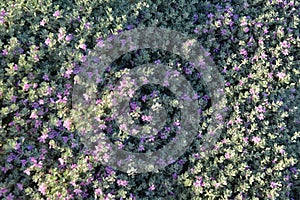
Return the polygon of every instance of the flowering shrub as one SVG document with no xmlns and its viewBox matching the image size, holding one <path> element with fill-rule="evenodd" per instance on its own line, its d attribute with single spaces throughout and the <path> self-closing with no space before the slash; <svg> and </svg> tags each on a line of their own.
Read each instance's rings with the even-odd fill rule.
<svg viewBox="0 0 300 200">
<path fill-rule="evenodd" d="M 0 138 L 0 197 L 4 199 L 265 199 L 298 199 L 300 192 L 299 170 L 300 144 L 299 114 L 300 68 L 300 9 L 298 1 L 268 0 L 258 0 L 249 2 L 228 0 L 199 2 L 191 0 L 137 1 L 109 1 L 105 0 L 77 1 L 49 1 L 25 0 L 7 1 L 0 2 Z M 132 52 L 123 56 L 106 69 L 103 82 L 99 86 L 99 103 L 105 108 L 108 96 L 101 88 L 111 85 L 126 72 L 126 68 L 132 68 L 145 63 L 162 63 L 171 65 L 188 79 L 199 96 L 194 98 L 203 106 L 201 124 L 201 130 L 188 150 L 177 160 L 161 171 L 138 174 L 124 173 L 102 165 L 83 145 L 79 134 L 70 117 L 74 80 L 92 48 L 103 45 L 103 40 L 119 32 L 136 28 L 153 26 L 175 30 L 197 39 L 210 54 L 224 78 L 225 93 L 227 100 L 227 116 L 224 120 L 224 129 L 213 149 L 207 153 L 200 153 L 198 149 L 206 132 L 210 114 L 209 108 L 210 104 L 209 92 L 201 80 L 201 74 L 197 73 L 186 61 L 167 52 L 145 49 Z M 146 110 L 154 106 L 167 106 L 168 115 L 167 126 L 154 137 L 138 139 L 120 135 L 119 129 L 109 117 L 103 118 L 103 128 L 114 143 L 129 151 L 136 152 L 144 152 L 154 150 L 170 141 L 181 124 L 177 120 L 180 110 L 176 105 L 174 97 L 165 87 L 150 84 L 144 86 L 133 94 L 130 105 L 132 118 L 138 123 L 146 124 L 151 122 L 152 116 Z"/>
</svg>

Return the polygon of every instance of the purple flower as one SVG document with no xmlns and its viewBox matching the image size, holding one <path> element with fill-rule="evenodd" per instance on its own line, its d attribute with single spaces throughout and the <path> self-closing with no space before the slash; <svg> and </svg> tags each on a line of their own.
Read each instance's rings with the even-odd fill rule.
<svg viewBox="0 0 300 200">
<path fill-rule="evenodd" d="M 72 128 L 70 128 L 72 122 L 68 119 L 64 121 L 63 125 L 68 131 Z"/>
<path fill-rule="evenodd" d="M 64 159 L 60 158 L 58 160 L 60 164 L 60 165 L 64 165 L 65 162 Z"/>
<path fill-rule="evenodd" d="M 265 59 L 267 56 L 263 51 L 260 56 L 261 59 Z"/>
<path fill-rule="evenodd" d="M 207 95 L 205 95 L 201 98 L 204 98 L 202 99 L 206 101 L 210 99 L 211 98 Z"/>
<path fill-rule="evenodd" d="M 6 188 L 0 188 L 0 197 L 8 191 Z"/>
<path fill-rule="evenodd" d="M 206 16 L 210 19 L 211 19 L 215 16 L 211 13 L 210 13 Z"/>
<path fill-rule="evenodd" d="M 203 180 L 201 176 L 199 177 L 197 177 L 197 179 L 195 183 L 194 182 L 194 186 L 197 188 L 200 187 L 204 187 L 205 185 L 203 182 Z"/>
<path fill-rule="evenodd" d="M 39 187 L 38 191 L 39 190 L 44 196 L 46 193 L 47 188 L 46 184 L 42 183 Z"/>
<path fill-rule="evenodd" d="M 153 63 L 158 64 L 162 63 L 161 62 L 160 60 L 157 60 Z"/>
<path fill-rule="evenodd" d="M 3 57 L 4 56 L 8 55 L 8 52 L 5 48 L 2 52 Z"/>
<path fill-rule="evenodd" d="M 4 23 L 4 19 L 3 16 L 0 16 L 0 24 L 3 24 Z"/>
<path fill-rule="evenodd" d="M 97 188 L 95 191 L 96 196 L 97 195 L 100 195 L 104 193 L 102 192 L 101 188 Z"/>
<path fill-rule="evenodd" d="M 226 35 L 227 31 L 224 29 L 222 29 L 221 32 L 222 35 Z"/>
<path fill-rule="evenodd" d="M 199 153 L 195 153 L 194 155 L 193 153 L 193 157 L 197 159 L 201 158 L 200 157 Z"/>
<path fill-rule="evenodd" d="M 127 28 L 129 30 L 133 29 L 135 27 L 132 25 L 128 25 Z"/>
<path fill-rule="evenodd" d="M 50 38 L 47 38 L 45 41 L 45 43 L 47 46 L 51 44 L 51 42 Z"/>
<path fill-rule="evenodd" d="M 38 62 L 39 60 L 39 59 L 38 55 L 34 55 L 34 60 Z"/>
<path fill-rule="evenodd" d="M 245 49 L 241 49 L 240 54 L 246 56 L 247 56 L 247 51 Z"/>
<path fill-rule="evenodd" d="M 67 144 L 68 138 L 67 136 L 63 136 L 62 138 L 65 144 L 66 142 Z"/>
<path fill-rule="evenodd" d="M 83 55 L 81 59 L 82 62 L 85 62 L 87 58 L 88 57 Z"/>
<path fill-rule="evenodd" d="M 177 179 L 178 176 L 177 173 L 173 173 L 172 175 L 173 179 Z"/>
<path fill-rule="evenodd" d="M 78 195 L 78 194 L 82 193 L 82 190 L 79 188 L 78 188 L 74 190 L 74 193 Z"/>
<path fill-rule="evenodd" d="M 42 78 L 46 81 L 49 81 L 49 76 L 45 74 Z"/>
<path fill-rule="evenodd" d="M 86 44 L 80 44 L 79 47 L 80 48 L 84 50 L 86 50 L 86 46 L 87 48 Z"/>
<path fill-rule="evenodd" d="M 17 99 L 17 96 L 12 96 L 11 101 L 15 103 Z"/>
<path fill-rule="evenodd" d="M 276 188 L 278 184 L 274 182 L 271 182 L 270 187 L 272 188 Z"/>
<path fill-rule="evenodd" d="M 178 121 L 177 121 L 173 123 L 173 125 L 178 126 L 180 126 L 180 122 Z"/>
<path fill-rule="evenodd" d="M 225 156 L 226 159 L 232 158 L 231 157 L 230 153 L 226 153 Z"/>
<path fill-rule="evenodd" d="M 162 133 L 160 137 L 162 138 L 160 139 L 167 139 L 167 135 L 164 133 Z"/>
<path fill-rule="evenodd" d="M 242 122 L 243 120 L 242 119 L 238 117 L 235 122 L 238 124 Z"/>
<path fill-rule="evenodd" d="M 220 183 L 217 183 L 214 185 L 217 189 L 221 184 Z"/>
<path fill-rule="evenodd" d="M 6 11 L 3 9 L 2 8 L 0 15 L 2 16 L 6 16 Z"/>
<path fill-rule="evenodd" d="M 16 64 L 14 64 L 14 70 L 17 71 L 18 69 L 18 65 Z"/>
<path fill-rule="evenodd" d="M 155 187 L 153 183 L 149 188 L 148 190 L 150 191 L 154 191 L 155 189 Z"/>
<path fill-rule="evenodd" d="M 60 15 L 60 11 L 55 11 L 53 15 L 55 17 L 61 16 Z"/>
<path fill-rule="evenodd" d="M 99 47 L 104 47 L 105 45 L 104 46 L 104 41 L 101 39 L 97 39 L 97 43 L 96 46 Z"/>
<path fill-rule="evenodd" d="M 21 146 L 20 143 L 16 143 L 15 147 L 13 147 L 17 150 L 19 150 Z"/>
<path fill-rule="evenodd" d="M 285 79 L 283 78 L 287 75 L 286 74 L 282 72 L 278 72 L 277 75 L 277 77 L 280 79 Z"/>
<path fill-rule="evenodd" d="M 252 139 L 253 142 L 257 144 L 258 143 L 261 141 L 261 138 L 254 136 Z"/>
<path fill-rule="evenodd" d="M 246 26 L 247 25 L 247 21 L 246 20 L 242 20 L 241 25 L 242 26 Z"/>
<path fill-rule="evenodd" d="M 65 37 L 66 41 L 71 41 L 73 38 L 72 34 L 69 34 Z"/>
<path fill-rule="evenodd" d="M 19 190 L 23 190 L 23 184 L 19 183 L 17 183 L 17 186 Z"/>
<path fill-rule="evenodd" d="M 284 49 L 283 51 L 282 49 L 282 53 L 287 56 L 289 53 L 288 49 Z"/>
<path fill-rule="evenodd" d="M 151 122 L 152 120 L 152 116 L 150 116 L 142 115 L 142 120 L 147 122 Z"/>
<path fill-rule="evenodd" d="M 155 139 L 155 138 L 152 134 L 148 139 L 149 142 L 153 142 Z"/>
<path fill-rule="evenodd" d="M 127 186 L 128 182 L 129 181 L 123 180 L 117 180 L 117 184 L 120 186 Z"/>
<path fill-rule="evenodd" d="M 70 76 L 73 72 L 73 69 L 69 68 L 69 70 L 68 68 L 64 75 L 65 78 L 70 78 Z"/>
<path fill-rule="evenodd" d="M 147 98 L 147 95 L 143 95 L 145 96 L 142 96 L 142 101 L 145 102 Z"/>
<path fill-rule="evenodd" d="M 194 23 L 198 21 L 198 15 L 196 14 L 195 13 L 193 17 L 194 19 Z"/>
<path fill-rule="evenodd" d="M 257 107 L 256 106 L 256 110 L 261 113 L 261 112 L 265 112 L 267 110 L 265 108 L 260 105 Z"/>
<path fill-rule="evenodd" d="M 11 193 L 10 192 L 8 196 L 6 196 L 6 200 L 13 200 L 14 199 L 14 195 Z"/>
<path fill-rule="evenodd" d="M 30 89 L 31 84 L 26 84 L 28 83 L 24 84 L 23 89 L 23 91 L 28 91 L 29 87 Z"/>
<path fill-rule="evenodd" d="M 184 160 L 180 159 L 178 162 L 179 165 L 183 165 L 185 163 Z"/>
<path fill-rule="evenodd" d="M 46 22 L 44 19 L 40 22 L 41 27 L 42 26 L 44 26 Z"/>
<path fill-rule="evenodd" d="M 264 119 L 264 115 L 263 114 L 259 114 L 258 118 L 259 120 L 263 120 Z"/>
<path fill-rule="evenodd" d="M 32 145 L 28 145 L 27 148 L 30 152 L 34 147 Z"/>
<path fill-rule="evenodd" d="M 63 40 L 64 37 L 64 33 L 59 33 L 58 35 L 58 39 L 59 41 Z"/>
<path fill-rule="evenodd" d="M 280 43 L 282 47 L 287 48 L 291 47 L 290 46 L 290 44 L 286 41 L 284 41 Z"/>
<path fill-rule="evenodd" d="M 30 116 L 30 119 L 37 119 L 38 117 L 35 111 L 33 111 Z"/>
<path fill-rule="evenodd" d="M 42 134 L 38 139 L 39 142 L 45 143 L 47 138 L 48 138 L 48 134 Z"/>
<path fill-rule="evenodd" d="M 290 169 L 291 172 L 295 174 L 297 174 L 298 171 L 297 168 L 294 167 Z"/>
<path fill-rule="evenodd" d="M 42 124 L 42 121 L 38 120 L 36 120 L 35 123 L 35 128 L 39 128 Z"/>
<path fill-rule="evenodd" d="M 90 22 L 86 22 L 88 23 L 85 23 L 84 27 L 85 29 L 89 29 L 90 27 Z"/>
</svg>

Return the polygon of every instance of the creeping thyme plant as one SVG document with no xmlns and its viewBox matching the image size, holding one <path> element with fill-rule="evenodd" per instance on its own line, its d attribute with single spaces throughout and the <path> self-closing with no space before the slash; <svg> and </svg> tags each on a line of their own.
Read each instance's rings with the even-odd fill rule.
<svg viewBox="0 0 300 200">
<path fill-rule="evenodd" d="M 174 199 L 299 199 L 300 191 L 299 171 L 300 167 L 300 111 L 300 2 L 295 0 L 255 0 L 251 1 L 233 0 L 147 0 L 143 1 L 117 0 L 65 0 L 61 1 L 15 0 L 2 0 L 0 4 L 0 184 L 0 195 L 2 199 Z M 227 114 L 224 120 L 222 133 L 208 155 L 198 151 L 209 120 L 210 95 L 200 77 L 185 60 L 169 53 L 152 49 L 146 49 L 130 52 L 114 62 L 103 74 L 105 86 L 112 84 L 128 69 L 147 63 L 161 63 L 171 65 L 187 78 L 199 95 L 197 99 L 203 106 L 200 131 L 187 151 L 177 160 L 165 168 L 155 172 L 136 174 L 125 173 L 101 164 L 86 148 L 82 143 L 79 133 L 70 117 L 74 79 L 88 56 L 89 52 L 108 38 L 121 32 L 144 27 L 158 27 L 177 31 L 197 40 L 210 54 L 224 80 Z M 148 84 L 135 91 L 131 100 L 131 116 L 138 123 L 148 123 L 152 119 L 146 108 L 157 106 L 166 106 L 168 115 L 166 127 L 154 137 L 137 139 L 118 134 L 119 128 L 107 116 L 103 118 L 105 131 L 113 143 L 128 151 L 137 152 L 153 151 L 171 140 L 180 124 L 177 120 L 180 110 L 176 105 L 176 99 L 166 87 Z M 103 85 L 99 84 L 99 97 L 105 109 L 106 92 L 101 90 Z"/>
</svg>

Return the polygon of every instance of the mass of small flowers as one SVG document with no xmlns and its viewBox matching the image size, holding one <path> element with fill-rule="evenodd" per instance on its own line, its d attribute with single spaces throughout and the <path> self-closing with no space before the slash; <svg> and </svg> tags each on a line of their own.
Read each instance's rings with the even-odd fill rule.
<svg viewBox="0 0 300 200">
<path fill-rule="evenodd" d="M 111 200 L 166 199 L 292 199 L 297 200 L 300 196 L 300 111 L 300 2 L 296 0 L 211 0 L 205 1 L 183 0 L 147 0 L 143 1 L 131 0 L 64 0 L 60 1 L 16 0 L 2 0 L 0 4 L 0 199 L 12 200 L 97 199 Z M 107 108 L 108 91 L 101 89 L 121 90 L 114 85 L 124 71 L 146 63 L 169 65 L 186 77 L 197 93 L 194 99 L 199 102 L 198 111 L 201 115 L 199 130 L 189 148 L 176 160 L 165 168 L 158 171 L 137 174 L 125 173 L 104 165 L 87 148 L 82 142 L 80 134 L 70 116 L 72 108 L 72 96 L 74 80 L 88 57 L 90 51 L 97 47 L 102 47 L 105 40 L 119 33 L 139 27 L 158 27 L 177 31 L 197 40 L 206 50 L 215 63 L 220 73 L 224 78 L 225 95 L 227 100 L 226 111 L 222 132 L 211 151 L 207 152 L 199 151 L 210 120 L 211 97 L 201 78 L 201 72 L 197 71 L 184 59 L 164 51 L 145 49 L 129 52 L 107 67 L 99 84 L 99 98 L 96 103 L 102 106 L 105 111 L 99 120 L 108 138 L 121 149 L 137 153 L 143 153 L 157 150 L 172 140 L 180 127 L 180 108 L 176 107 L 176 97 L 168 90 L 169 82 L 162 85 L 147 84 L 135 91 L 130 91 L 130 116 L 137 124 L 151 124 L 155 118 L 149 110 L 165 107 L 168 116 L 164 128 L 152 136 L 138 138 L 126 134 L 126 125 L 122 124 L 117 127 Z M 108 156 L 101 159 L 110 159 Z"/>
</svg>

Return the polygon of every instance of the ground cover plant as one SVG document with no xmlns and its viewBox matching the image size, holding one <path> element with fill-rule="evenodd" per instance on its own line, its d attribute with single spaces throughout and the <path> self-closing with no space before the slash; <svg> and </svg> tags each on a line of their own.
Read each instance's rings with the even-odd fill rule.
<svg viewBox="0 0 300 200">
<path fill-rule="evenodd" d="M 295 199 L 299 199 L 300 193 L 299 171 L 300 167 L 300 114 L 299 110 L 300 82 L 300 2 L 291 0 L 257 0 L 251 1 L 225 0 L 220 1 L 168 0 L 147 0 L 143 1 L 129 0 L 77 0 L 71 1 L 5 0 L 0 2 L 0 186 L 0 199 Z M 161 63 L 170 65 L 188 79 L 199 96 L 195 98 L 203 108 L 199 134 L 190 147 L 178 160 L 158 172 L 135 174 L 121 172 L 100 164 L 82 143 L 80 135 L 71 119 L 72 92 L 74 80 L 85 62 L 91 50 L 102 45 L 104 40 L 117 34 L 131 29 L 151 26 L 175 30 L 197 40 L 209 53 L 223 77 L 227 102 L 226 117 L 223 121 L 223 131 L 213 149 L 207 155 L 198 151 L 210 120 L 210 95 L 201 79 L 201 75 L 185 60 L 168 52 L 149 49 L 137 50 L 120 57 L 103 74 L 103 82 L 98 85 L 99 97 L 105 111 L 102 118 L 105 131 L 111 141 L 128 151 L 137 152 L 152 151 L 167 143 L 175 136 L 180 124 L 177 120 L 181 110 L 172 103 L 175 99 L 171 92 L 162 86 L 150 84 L 142 87 L 131 98 L 131 114 L 136 123 L 147 123 L 152 118 L 146 110 L 153 105 L 167 106 L 168 122 L 166 127 L 154 137 L 149 139 L 137 139 L 120 133 L 119 129 L 108 116 L 105 101 L 108 97 L 104 88 L 114 84 L 117 79 L 128 69 L 147 63 Z"/>
</svg>

